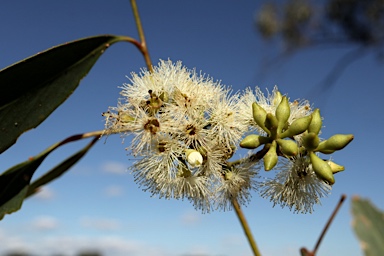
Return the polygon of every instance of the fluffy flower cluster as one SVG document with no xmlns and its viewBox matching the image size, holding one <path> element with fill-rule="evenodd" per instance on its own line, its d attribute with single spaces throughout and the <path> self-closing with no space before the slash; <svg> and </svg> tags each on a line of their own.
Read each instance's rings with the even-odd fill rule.
<svg viewBox="0 0 384 256">
<path fill-rule="evenodd" d="M 117 107 L 111 107 L 103 114 L 106 119 L 106 134 L 119 133 L 123 135 L 133 135 L 131 143 L 127 150 L 138 159 L 131 169 L 137 183 L 147 191 L 164 198 L 187 199 L 204 212 L 208 212 L 214 209 L 231 209 L 233 199 L 242 204 L 249 202 L 252 190 L 259 190 L 261 195 L 282 206 L 287 206 L 297 212 L 312 212 L 314 204 L 319 203 L 319 198 L 329 193 L 330 186 L 316 176 L 307 156 L 290 157 L 289 160 L 280 161 L 275 169 L 279 171 L 275 178 L 259 181 L 259 171 L 263 161 L 256 153 L 252 152 L 242 159 L 235 161 L 230 160 L 234 155 L 241 140 L 251 131 L 257 131 L 261 134 L 266 133 L 255 123 L 252 113 L 252 103 L 256 102 L 269 113 L 274 113 L 282 97 L 276 86 L 271 94 L 265 96 L 257 87 L 255 93 L 249 89 L 242 93 L 231 94 L 231 90 L 206 76 L 187 69 L 179 62 L 163 61 L 151 72 L 144 70 L 138 75 L 133 73 L 129 84 L 124 85 L 121 93 L 123 97 L 119 102 Z M 289 102 L 290 110 L 289 124 L 300 118 L 311 114 L 311 108 L 307 101 Z M 299 136 L 296 140 L 300 143 Z"/>
</svg>

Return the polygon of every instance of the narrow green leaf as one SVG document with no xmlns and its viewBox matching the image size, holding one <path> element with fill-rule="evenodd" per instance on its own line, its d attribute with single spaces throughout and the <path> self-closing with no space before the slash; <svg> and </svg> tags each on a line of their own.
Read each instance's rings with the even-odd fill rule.
<svg viewBox="0 0 384 256">
<path fill-rule="evenodd" d="M 77 87 L 80 81 L 89 71 L 101 55 L 111 44 L 121 41 L 132 41 L 131 38 L 121 36 L 103 35 L 83 39 L 57 46 L 14 64 L 0 71 L 0 153 L 4 151 L 16 142 L 17 138 L 24 132 L 39 125 L 43 121 L 61 104 L 66 100 Z"/>
<path fill-rule="evenodd" d="M 0 221 L 4 216 L 5 214 L 9 214 L 18 210 L 21 208 L 23 200 L 28 196 L 34 193 L 38 187 L 56 178 L 66 171 L 82 157 L 98 139 L 99 136 L 95 137 L 87 146 L 77 153 L 67 159 L 53 169 L 53 173 L 49 173 L 36 181 L 32 184 L 30 190 L 30 182 L 32 177 L 36 170 L 47 156 L 53 151 L 64 144 L 84 138 L 81 134 L 79 135 L 75 135 L 68 138 L 51 146 L 36 156 L 31 158 L 26 161 L 12 167 L 0 175 Z"/>
<path fill-rule="evenodd" d="M 3 219 L 4 215 L 12 213 L 20 209 L 22 205 L 23 201 L 28 190 L 28 186 L 26 186 L 21 190 L 20 190 L 18 194 L 15 195 L 12 199 L 8 201 L 4 204 L 0 206 L 0 220 Z"/>
<path fill-rule="evenodd" d="M 88 145 L 59 164 L 53 168 L 41 177 L 35 181 L 30 185 L 27 193 L 25 197 L 28 197 L 36 193 L 40 187 L 56 179 L 67 171 L 83 157 L 99 138 L 95 137 Z"/>
<path fill-rule="evenodd" d="M 365 199 L 361 199 L 358 197 L 354 197 L 352 200 L 352 210 L 353 220 L 352 225 L 355 232 L 357 236 L 360 241 L 360 245 L 366 256 L 380 256 L 384 255 L 384 213 L 375 207 L 370 201 Z"/>
<path fill-rule="evenodd" d="M 45 152 L 36 157 L 32 158 L 9 169 L 0 175 L 0 221 L 4 216 L 5 214 L 9 214 L 16 211 L 20 208 L 28 190 L 29 183 L 35 171 L 45 158 L 51 151 Z"/>
</svg>

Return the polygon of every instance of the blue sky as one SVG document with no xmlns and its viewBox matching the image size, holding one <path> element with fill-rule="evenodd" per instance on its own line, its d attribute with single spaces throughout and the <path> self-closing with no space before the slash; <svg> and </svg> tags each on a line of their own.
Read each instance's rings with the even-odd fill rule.
<svg viewBox="0 0 384 256">
<path fill-rule="evenodd" d="M 346 167 L 346 171 L 336 175 L 336 182 L 330 196 L 322 201 L 322 206 L 316 206 L 314 214 L 298 215 L 277 206 L 273 209 L 271 203 L 254 193 L 252 202 L 243 209 L 263 255 L 299 255 L 299 248 L 303 246 L 312 249 L 323 226 L 343 193 L 349 196 L 331 227 L 317 255 L 361 255 L 357 240 L 351 229 L 350 199 L 354 195 L 369 198 L 380 208 L 384 207 L 383 186 L 384 177 L 381 160 L 382 137 L 380 129 L 384 126 L 383 105 L 383 77 L 382 68 L 373 55 L 367 55 L 347 68 L 330 92 L 310 93 L 328 73 L 339 57 L 350 49 L 330 48 L 306 50 L 268 68 L 266 73 L 261 72 L 265 59 L 275 52 L 255 32 L 253 25 L 254 12 L 261 6 L 255 1 L 147 1 L 138 4 L 152 60 L 155 64 L 160 59 L 180 60 L 188 67 L 200 70 L 236 90 L 257 86 L 271 90 L 275 84 L 292 99 L 305 98 L 321 110 L 325 126 L 322 135 L 325 139 L 335 133 L 353 133 L 356 139 L 344 150 L 333 154 L 333 159 Z M 210 214 L 200 214 L 188 202 L 158 199 L 143 191 L 134 183 L 133 178 L 126 170 L 132 163 L 132 157 L 127 156 L 119 136 L 110 136 L 107 140 L 103 139 L 67 174 L 45 187 L 40 194 L 26 201 L 19 212 L 6 216 L 0 223 L 0 255 L 9 249 L 22 248 L 37 255 L 52 255 L 58 253 L 73 255 L 82 249 L 95 248 L 109 256 L 132 255 L 207 255 L 211 256 L 252 255 L 234 212 L 214 212 Z M 46 0 L 32 1 L 21 0 L 3 2 L 0 9 L 0 69 L 8 65 L 58 44 L 93 35 L 112 34 L 137 37 L 129 1 L 50 1 Z M 118 43 L 107 50 L 70 98 L 37 128 L 22 135 L 14 146 L 0 156 L 0 169 L 4 170 L 36 154 L 55 142 L 73 134 L 103 129 L 102 112 L 115 105 L 119 96 L 119 86 L 128 81 L 126 77 L 131 71 L 138 72 L 145 64 L 142 57 L 135 47 L 126 43 Z M 52 154 L 36 173 L 36 177 L 85 144 L 80 142 L 63 147 Z"/>
</svg>

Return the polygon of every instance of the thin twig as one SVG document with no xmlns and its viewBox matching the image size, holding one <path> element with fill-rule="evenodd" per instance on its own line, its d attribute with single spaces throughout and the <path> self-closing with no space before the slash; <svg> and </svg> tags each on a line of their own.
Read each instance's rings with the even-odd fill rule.
<svg viewBox="0 0 384 256">
<path fill-rule="evenodd" d="M 342 204 L 346 198 L 346 195 L 343 194 L 340 199 L 339 202 L 336 207 L 329 219 L 322 232 L 312 252 L 313 254 L 314 255 L 315 255 L 325 234 L 334 218 L 336 215 Z"/>
<path fill-rule="evenodd" d="M 236 199 L 233 199 L 232 202 L 234 208 L 240 222 L 243 228 L 245 234 L 251 247 L 253 252 L 255 256 L 261 256 L 261 255 L 254 239 L 252 234 L 245 217 Z"/>
<path fill-rule="evenodd" d="M 137 29 L 139 34 L 140 41 L 141 43 L 140 44 L 141 48 L 140 49 L 144 57 L 147 67 L 150 72 L 153 72 L 152 64 L 147 47 L 143 29 L 140 18 L 136 2 L 135 0 L 131 0 L 131 4 L 135 20 Z"/>
</svg>

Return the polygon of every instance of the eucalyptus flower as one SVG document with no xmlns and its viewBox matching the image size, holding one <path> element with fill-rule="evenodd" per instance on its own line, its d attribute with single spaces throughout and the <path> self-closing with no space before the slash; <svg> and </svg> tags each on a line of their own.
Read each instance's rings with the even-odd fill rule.
<svg viewBox="0 0 384 256">
<path fill-rule="evenodd" d="M 314 204 L 320 204 L 320 198 L 327 196 L 330 192 L 331 188 L 332 187 L 317 177 L 308 158 L 308 157 L 299 156 L 288 159 L 283 159 L 279 165 L 280 170 L 273 179 L 268 179 L 260 184 L 260 193 L 262 197 L 270 199 L 274 206 L 278 204 L 282 207 L 288 206 L 287 207 L 297 213 L 312 213 Z"/>
<path fill-rule="evenodd" d="M 318 109 L 313 111 L 308 101 L 304 100 L 289 101 L 288 97 L 282 95 L 276 85 L 271 93 L 264 94 L 257 86 L 254 91 L 248 88 L 243 92 L 232 93 L 231 89 L 203 74 L 186 68 L 180 62 L 162 61 L 151 72 L 143 68 L 139 74 L 131 73 L 130 83 L 123 85 L 120 98 L 116 107 L 111 107 L 103 115 L 105 119 L 105 134 L 119 133 L 122 137 L 131 136 L 130 146 L 125 147 L 129 154 L 136 157 L 136 161 L 130 168 L 136 183 L 155 197 L 170 199 L 186 199 L 203 212 L 209 212 L 214 209 L 230 210 L 234 201 L 244 206 L 249 202 L 253 192 L 258 190 L 262 197 L 268 198 L 276 205 L 286 206 L 295 212 L 313 212 L 313 206 L 320 203 L 320 198 L 328 194 L 334 181 L 333 174 L 342 171 L 344 167 L 319 158 L 316 153 L 329 153 L 343 148 L 353 139 L 353 135 L 336 135 L 321 143 L 318 137 L 323 122 Z M 276 176 L 260 182 L 259 171 L 263 165 L 266 171 L 277 170 Z M 249 152 L 245 157 L 235 160 L 239 144 L 242 148 L 258 150 Z"/>
</svg>

